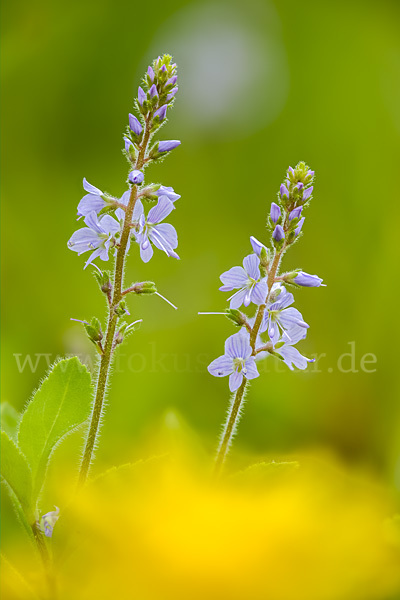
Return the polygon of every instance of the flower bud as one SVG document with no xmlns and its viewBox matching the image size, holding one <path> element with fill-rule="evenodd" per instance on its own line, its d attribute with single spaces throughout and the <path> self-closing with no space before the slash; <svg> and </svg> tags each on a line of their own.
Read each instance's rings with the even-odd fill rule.
<svg viewBox="0 0 400 600">
<path fill-rule="evenodd" d="M 150 281 L 146 281 L 144 282 L 138 283 L 134 285 L 132 291 L 137 294 L 153 294 L 157 292 L 157 289 L 155 283 Z"/>
<path fill-rule="evenodd" d="M 298 223 L 296 228 L 294 232 L 296 237 L 297 236 L 298 236 L 301 230 L 305 220 L 305 217 L 302 217 Z"/>
<path fill-rule="evenodd" d="M 149 65 L 147 72 L 147 74 L 151 82 L 152 83 L 153 83 L 155 74 L 153 68 L 150 66 Z"/>
<path fill-rule="evenodd" d="M 294 283 L 300 286 L 307 287 L 317 287 L 321 286 L 323 279 L 322 279 L 315 275 L 311 275 L 302 271 L 301 270 L 293 280 L 293 284 Z"/>
<path fill-rule="evenodd" d="M 129 112 L 129 126 L 132 131 L 138 136 L 140 136 L 142 132 L 143 128 L 141 124 L 137 118 Z"/>
<path fill-rule="evenodd" d="M 155 85 L 156 84 L 153 84 L 150 89 L 149 92 L 150 98 L 153 99 L 158 99 L 158 94 L 157 89 Z"/>
<path fill-rule="evenodd" d="M 91 323 L 83 322 L 85 329 L 90 340 L 96 345 L 103 339 L 103 334 L 100 321 L 95 317 L 93 317 Z"/>
<path fill-rule="evenodd" d="M 313 186 L 310 187 L 304 190 L 302 198 L 303 203 L 307 201 L 310 197 L 312 193 L 313 189 Z"/>
<path fill-rule="evenodd" d="M 289 222 L 293 220 L 295 217 L 296 219 L 300 218 L 301 213 L 303 209 L 302 205 L 292 210 L 289 215 Z"/>
<path fill-rule="evenodd" d="M 288 198 L 289 196 L 289 192 L 287 188 L 284 184 L 281 184 L 280 189 L 280 194 L 282 198 L 285 196 Z"/>
<path fill-rule="evenodd" d="M 120 317 L 124 316 L 126 314 L 131 315 L 126 307 L 126 303 L 125 300 L 121 300 L 119 303 L 114 309 L 115 314 Z"/>
<path fill-rule="evenodd" d="M 168 102 L 173 99 L 173 98 L 176 94 L 178 90 L 178 87 L 176 86 L 171 90 L 167 96 L 166 101 Z"/>
<path fill-rule="evenodd" d="M 159 108 L 154 114 L 154 118 L 158 117 L 161 122 L 164 118 L 165 118 L 167 110 L 167 104 L 165 104 Z"/>
<path fill-rule="evenodd" d="M 138 101 L 141 107 L 142 105 L 143 107 L 143 102 L 145 101 L 147 97 L 144 91 L 141 86 L 139 86 L 138 91 Z"/>
<path fill-rule="evenodd" d="M 281 215 L 281 211 L 279 206 L 274 202 L 272 202 L 270 212 L 271 220 L 275 223 L 277 223 L 278 220 Z"/>
<path fill-rule="evenodd" d="M 233 322 L 236 326 L 240 327 L 244 326 L 247 322 L 247 320 L 246 315 L 237 309 L 226 309 L 225 313 L 228 319 Z"/>
<path fill-rule="evenodd" d="M 160 141 L 158 145 L 158 151 L 159 153 L 168 152 L 174 149 L 179 146 L 181 142 L 177 140 L 171 140 L 167 141 Z"/>
<path fill-rule="evenodd" d="M 174 86 L 177 81 L 177 76 L 175 75 L 171 77 L 170 77 L 165 84 L 166 88 L 168 86 Z"/>
<path fill-rule="evenodd" d="M 274 230 L 272 236 L 274 240 L 278 242 L 282 241 L 285 237 L 285 234 L 283 229 L 281 225 L 277 225 Z"/>
<path fill-rule="evenodd" d="M 134 170 L 129 173 L 129 181 L 133 184 L 140 184 L 142 183 L 144 179 L 144 175 L 141 171 L 137 170 Z"/>
</svg>

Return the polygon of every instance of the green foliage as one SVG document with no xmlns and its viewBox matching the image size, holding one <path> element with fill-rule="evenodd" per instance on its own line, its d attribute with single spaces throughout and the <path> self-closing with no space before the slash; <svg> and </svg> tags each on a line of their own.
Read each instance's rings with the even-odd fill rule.
<svg viewBox="0 0 400 600">
<path fill-rule="evenodd" d="M 17 436 L 19 423 L 21 418 L 21 414 L 16 411 L 14 407 L 5 401 L 1 403 L 1 430 L 5 432 L 9 437 L 15 441 L 17 440 Z"/>
<path fill-rule="evenodd" d="M 3 430 L 1 433 L 1 473 L 3 481 L 5 481 L 14 493 L 25 513 L 32 520 L 33 516 L 32 505 L 32 475 L 31 470 L 25 457 L 14 442 L 8 436 Z"/>
<path fill-rule="evenodd" d="M 25 455 L 32 470 L 34 500 L 38 497 L 41 490 L 51 454 L 62 439 L 87 419 L 90 413 L 92 397 L 91 379 L 86 367 L 75 357 L 57 363 L 34 395 L 22 417 L 19 429 L 18 438 L 20 448 Z"/>
<path fill-rule="evenodd" d="M 274 481 L 276 477 L 294 472 L 299 468 L 299 463 L 296 461 L 287 461 L 277 462 L 273 461 L 271 462 L 261 462 L 254 464 L 243 470 L 232 475 L 231 478 L 241 483 L 246 484 L 264 485 Z"/>
</svg>

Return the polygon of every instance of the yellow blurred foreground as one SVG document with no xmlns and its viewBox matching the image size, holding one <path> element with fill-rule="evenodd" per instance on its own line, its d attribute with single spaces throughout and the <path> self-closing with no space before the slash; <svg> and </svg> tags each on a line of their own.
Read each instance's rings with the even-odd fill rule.
<svg viewBox="0 0 400 600">
<path fill-rule="evenodd" d="M 294 463 L 260 464 L 217 483 L 211 481 L 206 469 L 196 464 L 169 455 L 113 470 L 96 479 L 67 507 L 63 507 L 52 539 L 59 599 L 63 599 L 212 600 L 361 600 L 393 598 L 400 585 L 400 546 L 391 504 L 380 489 L 371 483 L 341 471 L 334 465 L 305 458 L 300 467 Z M 8 563 L 3 561 L 3 600 L 36 597 Z M 39 598 L 46 586 L 39 566 L 21 548 L 19 568 L 33 590 L 39 590 Z"/>
</svg>

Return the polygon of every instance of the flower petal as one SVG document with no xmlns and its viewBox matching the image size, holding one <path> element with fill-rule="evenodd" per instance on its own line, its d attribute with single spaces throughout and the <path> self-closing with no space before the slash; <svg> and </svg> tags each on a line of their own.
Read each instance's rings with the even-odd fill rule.
<svg viewBox="0 0 400 600">
<path fill-rule="evenodd" d="M 69 241 L 68 242 L 68 247 L 79 254 L 97 248 L 101 242 L 96 232 L 86 226 L 74 232 Z"/>
<path fill-rule="evenodd" d="M 240 307 L 243 303 L 245 299 L 247 292 L 247 288 L 243 288 L 237 292 L 229 299 L 230 301 L 230 308 L 232 309 L 236 309 Z"/>
<path fill-rule="evenodd" d="M 178 245 L 178 241 L 176 229 L 170 224 L 165 223 L 161 223 L 152 228 L 149 235 L 152 240 L 152 236 L 151 234 L 155 231 L 157 235 L 155 236 L 159 239 L 161 235 L 161 242 L 165 241 L 165 243 L 169 245 L 174 250 Z M 153 240 L 153 242 L 159 249 L 163 249 L 158 244 L 156 239 Z"/>
<path fill-rule="evenodd" d="M 104 215 L 104 216 L 100 218 L 99 222 L 101 226 L 106 233 L 114 235 L 116 233 L 120 231 L 120 223 L 112 217 L 109 215 Z"/>
<path fill-rule="evenodd" d="M 247 275 L 243 267 L 236 266 L 223 273 L 220 277 L 220 279 L 225 286 L 229 286 L 233 289 L 241 288 L 247 285 L 248 281 Z"/>
<path fill-rule="evenodd" d="M 225 346 L 225 354 L 233 358 L 240 358 L 245 359 L 251 356 L 252 350 L 249 341 L 249 334 L 245 331 L 240 331 L 226 339 Z"/>
<path fill-rule="evenodd" d="M 83 178 L 83 185 L 84 189 L 90 194 L 101 195 L 104 193 L 102 191 L 89 183 L 86 179 L 87 178 Z"/>
<path fill-rule="evenodd" d="M 243 266 L 248 276 L 257 281 L 260 277 L 259 265 L 260 263 L 259 257 L 254 254 L 250 254 L 244 258 L 243 262 Z"/>
<path fill-rule="evenodd" d="M 224 355 L 216 359 L 208 366 L 208 370 L 211 375 L 218 377 L 223 377 L 231 374 L 234 370 L 233 362 L 231 357 Z"/>
<path fill-rule="evenodd" d="M 174 204 L 165 196 L 159 198 L 157 205 L 152 208 L 149 212 L 147 220 L 148 224 L 156 224 L 160 222 L 166 218 L 171 212 L 174 208 Z"/>
<path fill-rule="evenodd" d="M 85 216 L 93 211 L 98 213 L 106 206 L 106 202 L 98 195 L 90 194 L 86 194 L 81 200 L 78 205 L 77 211 L 79 216 Z"/>
<path fill-rule="evenodd" d="M 231 392 L 235 391 L 239 388 L 242 383 L 243 379 L 243 374 L 238 372 L 239 371 L 234 371 L 229 377 L 229 387 Z"/>
<path fill-rule="evenodd" d="M 266 297 L 268 293 L 268 286 L 266 280 L 256 283 L 252 290 L 251 295 L 251 300 L 254 304 L 258 305 L 265 304 Z"/>
<path fill-rule="evenodd" d="M 259 375 L 255 360 L 252 356 L 246 360 L 245 365 L 245 369 L 243 369 L 243 373 L 247 380 L 248 379 L 253 379 L 258 377 Z"/>
</svg>

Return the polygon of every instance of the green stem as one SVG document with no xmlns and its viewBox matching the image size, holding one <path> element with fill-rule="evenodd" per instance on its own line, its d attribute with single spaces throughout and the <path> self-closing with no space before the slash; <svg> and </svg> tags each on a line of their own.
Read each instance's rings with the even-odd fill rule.
<svg viewBox="0 0 400 600">
<path fill-rule="evenodd" d="M 237 427 L 240 417 L 240 409 L 244 396 L 247 384 L 247 379 L 244 377 L 242 383 L 238 389 L 232 401 L 222 436 L 220 445 L 217 452 L 214 469 L 214 476 L 218 477 L 221 473 L 232 439 Z"/>
<path fill-rule="evenodd" d="M 48 593 L 48 600 L 56 600 L 57 596 L 58 596 L 57 591 L 56 581 L 53 569 L 53 564 L 43 535 L 36 522 L 32 526 L 32 530 L 36 545 L 42 560 L 43 566 L 47 581 L 49 595 Z"/>
<path fill-rule="evenodd" d="M 115 309 L 123 296 L 123 279 L 127 247 L 131 230 L 131 221 L 137 198 L 137 185 L 132 185 L 130 198 L 126 209 L 124 223 L 117 253 L 114 272 L 113 295 L 109 308 L 107 329 L 105 341 L 98 371 L 95 396 L 91 418 L 84 449 L 78 481 L 79 488 L 86 482 L 93 458 L 104 408 L 104 402 L 114 348 L 114 339 L 118 318 Z M 153 113 L 151 112 L 147 117 L 145 123 L 145 131 L 134 169 L 140 170 L 145 162 L 145 155 L 151 134 L 151 121 Z"/>
<path fill-rule="evenodd" d="M 221 472 L 240 418 L 240 410 L 247 384 L 247 379 L 243 376 L 243 381 L 241 385 L 238 389 L 233 399 L 225 426 L 221 442 L 216 455 L 214 471 L 214 476 L 219 476 Z M 266 307 L 279 267 L 282 257 L 287 247 L 285 242 L 279 252 L 275 252 L 273 260 L 269 269 L 267 281 L 268 285 L 268 292 L 264 304 L 259 306 L 253 326 L 250 330 L 250 342 L 253 357 L 257 354 L 256 348 L 257 336 L 262 323 Z M 284 225 L 285 234 L 288 227 L 287 220 Z"/>
</svg>

